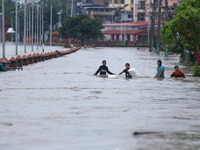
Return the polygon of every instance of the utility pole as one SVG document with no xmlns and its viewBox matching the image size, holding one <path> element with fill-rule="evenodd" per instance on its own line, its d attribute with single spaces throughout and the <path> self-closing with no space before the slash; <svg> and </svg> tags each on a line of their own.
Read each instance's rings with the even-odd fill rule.
<svg viewBox="0 0 200 150">
<path fill-rule="evenodd" d="M 152 52 L 153 44 L 153 37 L 154 33 L 155 19 L 156 3 L 156 0 L 153 1 L 155 2 L 151 5 L 153 5 L 153 10 L 152 10 L 150 15 L 151 17 L 151 26 L 150 39 L 149 37 L 150 43 L 149 48 L 149 52 Z"/>
<path fill-rule="evenodd" d="M 3 39 L 2 44 L 2 57 L 5 58 L 5 26 L 4 13 L 4 0 L 2 0 L 2 41 Z"/>
<path fill-rule="evenodd" d="M 33 32 L 33 28 L 34 16 L 34 1 L 32 1 L 32 52 L 33 50 L 33 37 L 34 33 Z"/>
<path fill-rule="evenodd" d="M 25 0 L 24 9 L 24 53 L 26 53 L 26 8 L 27 0 Z"/>
<path fill-rule="evenodd" d="M 18 37 L 16 36 L 18 36 L 18 32 L 17 21 L 18 23 L 17 19 L 18 21 L 17 12 L 18 14 L 17 9 L 17 0 L 15 2 L 15 39 L 16 51 L 16 55 L 18 55 L 18 39 L 17 41 Z"/>
<path fill-rule="evenodd" d="M 161 4 L 162 0 L 159 0 L 159 4 L 158 7 L 159 5 L 158 19 L 158 26 L 157 30 L 158 28 L 157 33 L 157 42 L 156 47 L 157 45 L 156 52 L 158 55 L 160 52 L 160 29 L 161 15 Z"/>
</svg>

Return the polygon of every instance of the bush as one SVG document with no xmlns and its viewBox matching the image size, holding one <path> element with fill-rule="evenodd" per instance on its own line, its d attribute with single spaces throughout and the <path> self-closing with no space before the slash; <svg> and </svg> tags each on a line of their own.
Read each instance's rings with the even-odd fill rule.
<svg viewBox="0 0 200 150">
<path fill-rule="evenodd" d="M 200 77 L 200 66 L 198 66 L 198 61 L 195 65 L 194 70 L 193 77 Z"/>
</svg>

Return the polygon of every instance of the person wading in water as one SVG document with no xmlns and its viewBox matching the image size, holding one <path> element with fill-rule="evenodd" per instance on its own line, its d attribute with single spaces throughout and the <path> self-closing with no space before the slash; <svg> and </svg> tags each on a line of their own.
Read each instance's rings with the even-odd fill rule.
<svg viewBox="0 0 200 150">
<path fill-rule="evenodd" d="M 99 68 L 94 75 L 94 76 L 98 74 L 100 71 L 100 75 L 106 75 L 106 73 L 113 75 L 116 75 L 114 73 L 110 72 L 107 66 L 106 65 L 106 60 L 103 60 L 102 63 L 103 65 L 99 67 Z"/>
<path fill-rule="evenodd" d="M 160 79 L 158 78 L 163 79 L 165 78 L 164 75 L 165 68 L 162 66 L 162 62 L 163 61 L 159 60 L 157 62 L 158 67 L 157 68 L 157 73 L 154 78 L 157 78 Z"/>
<path fill-rule="evenodd" d="M 120 73 L 118 74 L 120 75 L 124 73 L 126 74 L 124 75 L 128 78 L 132 78 L 131 74 L 127 71 L 130 69 L 130 64 L 128 63 L 125 64 L 126 69 L 125 69 Z"/>
</svg>

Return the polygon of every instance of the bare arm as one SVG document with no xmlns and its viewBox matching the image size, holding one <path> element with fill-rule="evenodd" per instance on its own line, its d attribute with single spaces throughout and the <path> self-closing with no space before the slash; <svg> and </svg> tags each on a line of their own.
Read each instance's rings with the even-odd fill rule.
<svg viewBox="0 0 200 150">
<path fill-rule="evenodd" d="M 120 75 L 124 72 L 123 71 L 118 74 Z"/>
<path fill-rule="evenodd" d="M 94 76 L 98 74 L 100 71 L 101 70 L 100 67 L 99 68 L 96 72 L 97 73 L 93 74 Z"/>
</svg>

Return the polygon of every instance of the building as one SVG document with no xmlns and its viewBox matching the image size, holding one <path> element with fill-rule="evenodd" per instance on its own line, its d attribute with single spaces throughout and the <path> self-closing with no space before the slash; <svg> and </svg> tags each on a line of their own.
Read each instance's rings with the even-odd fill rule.
<svg viewBox="0 0 200 150">
<path fill-rule="evenodd" d="M 168 16 L 166 15 L 165 10 L 165 0 L 164 0 L 162 4 L 162 9 L 163 7 L 162 11 L 161 20 L 163 21 L 168 20 L 172 20 L 176 15 L 176 8 L 181 2 L 181 0 L 168 0 L 168 10 L 167 8 L 168 12 Z"/>
<path fill-rule="evenodd" d="M 122 9 L 125 4 L 127 4 L 129 5 L 125 8 L 124 9 L 129 12 L 132 11 L 133 15 L 132 13 L 132 19 L 133 17 L 132 21 L 137 22 L 139 21 L 140 22 L 150 21 L 149 12 L 146 10 L 150 9 L 151 5 L 151 1 L 149 0 L 109 0 L 109 7 L 117 7 L 120 11 L 120 7 Z M 127 15 L 123 17 L 125 18 L 130 18 L 131 16 L 131 15 L 127 13 L 123 15 Z"/>
<path fill-rule="evenodd" d="M 109 0 L 93 0 L 93 4 L 103 6 L 108 6 L 109 2 L 108 4 Z"/>
<path fill-rule="evenodd" d="M 105 27 L 102 31 L 105 35 L 106 39 L 104 40 L 115 40 L 119 41 L 120 40 L 124 40 L 124 38 L 126 39 L 125 40 L 133 41 L 137 41 L 142 39 L 147 42 L 148 41 L 148 37 L 150 32 L 150 29 L 149 22 L 127 22 L 129 23 L 124 23 L 104 24 L 102 25 Z M 126 36 L 124 37 L 124 31 L 126 25 L 126 30 L 125 34 Z M 155 22 L 155 27 L 157 26 L 158 22 Z M 163 23 L 165 22 L 161 22 L 161 26 Z M 121 34 L 122 32 L 122 36 Z M 116 39 L 115 37 L 116 35 Z"/>
<path fill-rule="evenodd" d="M 109 7 L 103 6 L 93 5 L 89 5 L 91 6 L 83 7 L 82 8 L 82 13 L 89 15 L 90 18 L 100 18 L 106 23 L 112 23 L 112 19 L 114 23 L 115 22 L 117 21 L 116 18 L 118 18 L 116 13 L 113 13 L 111 12 L 115 10 L 116 12 L 118 8 L 116 7 Z"/>
</svg>

